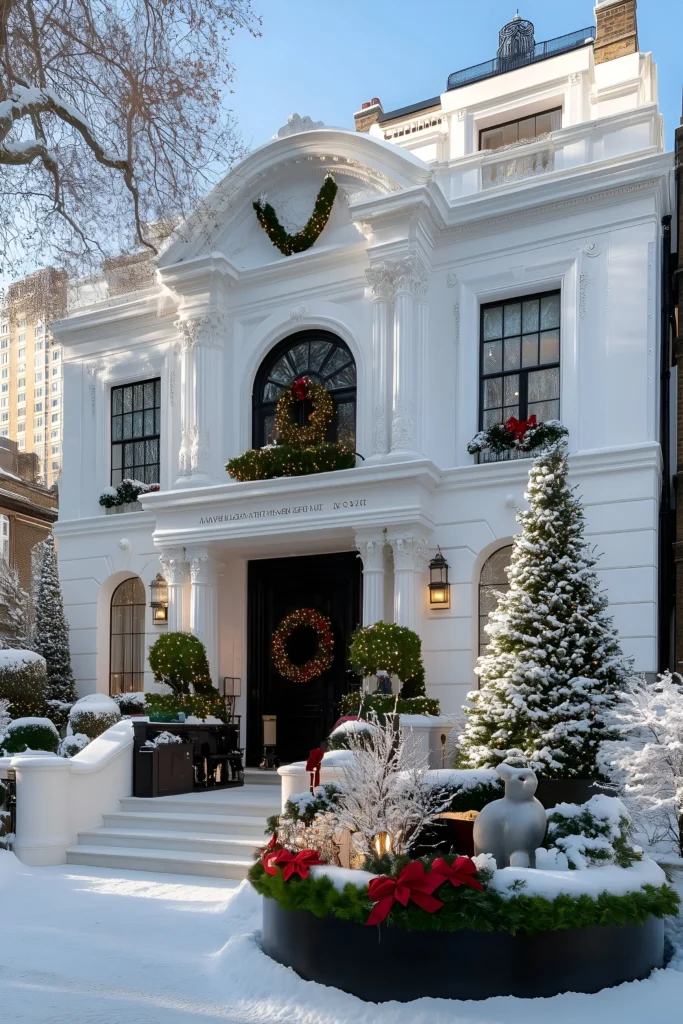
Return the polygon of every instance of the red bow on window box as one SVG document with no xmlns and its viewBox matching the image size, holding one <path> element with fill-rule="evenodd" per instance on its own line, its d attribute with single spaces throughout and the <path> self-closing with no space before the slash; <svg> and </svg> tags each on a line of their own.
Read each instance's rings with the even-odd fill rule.
<svg viewBox="0 0 683 1024">
<path fill-rule="evenodd" d="M 291 385 L 292 392 L 296 400 L 303 401 L 306 399 L 307 378 L 302 377 L 295 380 Z"/>
<path fill-rule="evenodd" d="M 396 879 L 381 877 L 372 880 L 368 887 L 368 896 L 375 904 L 367 920 L 366 925 L 380 924 L 387 917 L 395 901 L 406 907 L 411 900 L 428 913 L 432 913 L 444 906 L 442 902 L 431 895 L 444 881 L 443 875 L 426 874 L 423 863 L 416 861 L 403 868 Z"/>
<path fill-rule="evenodd" d="M 320 860 L 317 850 L 303 850 L 296 854 L 284 849 L 279 849 L 269 861 L 268 867 L 264 866 L 269 874 L 277 874 L 274 864 L 282 867 L 284 881 L 288 881 L 295 873 L 303 879 L 307 878 L 311 866 L 325 864 Z M 266 854 L 267 858 L 272 855 Z"/>
<path fill-rule="evenodd" d="M 310 791 L 313 795 L 314 788 L 320 785 L 320 777 L 322 760 L 325 752 L 320 748 L 316 748 L 310 751 L 308 759 L 304 768 L 310 773 Z"/>
<path fill-rule="evenodd" d="M 537 419 L 534 414 L 526 420 L 519 420 L 514 417 L 510 417 L 504 424 L 505 430 L 513 434 L 515 440 L 522 440 L 528 429 L 534 429 L 537 425 Z"/>
<path fill-rule="evenodd" d="M 456 857 L 456 859 L 450 867 L 443 858 L 438 858 L 432 865 L 432 875 L 442 875 L 442 882 L 449 880 L 454 887 L 464 885 L 483 892 L 484 887 L 474 876 L 478 869 L 470 857 Z"/>
</svg>

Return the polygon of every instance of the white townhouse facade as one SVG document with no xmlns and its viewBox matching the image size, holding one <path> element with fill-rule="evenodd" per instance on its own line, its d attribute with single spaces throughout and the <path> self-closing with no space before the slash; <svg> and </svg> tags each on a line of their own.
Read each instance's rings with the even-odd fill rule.
<svg viewBox="0 0 683 1024">
<path fill-rule="evenodd" d="M 523 506 L 528 460 L 478 461 L 466 447 L 480 427 L 515 417 L 560 418 L 568 429 L 571 475 L 586 505 L 588 531 L 600 554 L 599 570 L 625 650 L 643 672 L 657 669 L 658 514 L 661 480 L 659 375 L 662 220 L 671 213 L 673 160 L 664 150 L 655 66 L 649 53 L 605 47 L 600 19 L 613 8 L 635 8 L 635 0 L 608 0 L 596 9 L 599 28 L 536 44 L 529 23 L 516 19 L 501 31 L 499 55 L 489 64 L 453 75 L 443 95 L 386 115 L 377 100 L 357 114 L 357 131 L 322 126 L 298 116 L 230 173 L 161 255 L 154 286 L 80 307 L 52 328 L 64 354 L 64 450 L 57 538 L 74 668 L 80 693 L 155 688 L 144 654 L 161 630 L 188 629 L 205 641 L 214 678 L 241 679 L 238 702 L 249 764 L 261 757 L 261 716 L 275 714 L 281 759 L 300 757 L 324 738 L 349 679 L 345 650 L 353 627 L 385 619 L 415 628 L 422 637 L 428 692 L 447 714 L 457 712 L 471 687 L 492 591 L 502 584 L 518 506 Z M 308 476 L 236 483 L 225 471 L 226 460 L 272 440 L 274 402 L 302 374 L 325 384 L 336 403 L 336 436 L 354 444 L 357 468 Z M 324 676 L 303 685 L 282 678 L 271 663 L 272 634 L 283 618 L 299 608 L 312 608 L 330 617 L 335 640 L 334 665 Z M 311 249 L 282 256 L 259 223 L 252 204 L 265 194 L 288 231 L 304 226 L 327 173 L 339 185 L 329 222 Z M 142 511 L 107 516 L 97 502 L 102 489 L 125 476 L 160 483 L 160 491 L 142 497 Z M 450 607 L 430 607 L 428 563 L 439 547 L 450 567 Z M 153 623 L 149 586 L 161 569 L 168 583 L 168 623 Z M 308 637 L 302 636 L 297 657 L 306 661 Z"/>
</svg>

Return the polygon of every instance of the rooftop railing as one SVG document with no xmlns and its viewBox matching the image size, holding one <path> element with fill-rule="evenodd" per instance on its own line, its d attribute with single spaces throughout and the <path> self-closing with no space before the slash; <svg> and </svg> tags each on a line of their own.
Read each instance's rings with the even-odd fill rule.
<svg viewBox="0 0 683 1024">
<path fill-rule="evenodd" d="M 453 73 L 448 77 L 447 86 L 448 91 L 500 74 L 550 58 L 582 47 L 588 40 L 595 40 L 596 30 L 594 26 L 586 28 L 536 44 L 532 53 L 497 58 Z"/>
</svg>

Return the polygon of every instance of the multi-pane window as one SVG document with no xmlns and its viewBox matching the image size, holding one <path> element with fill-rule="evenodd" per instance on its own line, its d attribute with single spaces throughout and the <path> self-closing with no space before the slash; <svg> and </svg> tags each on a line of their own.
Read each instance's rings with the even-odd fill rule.
<svg viewBox="0 0 683 1024">
<path fill-rule="evenodd" d="M 562 108 L 555 108 L 538 114 L 514 120 L 480 131 L 480 150 L 494 150 L 511 144 L 525 141 L 529 142 L 540 136 L 560 129 L 562 125 Z"/>
<path fill-rule="evenodd" d="M 499 595 L 509 590 L 509 582 L 506 571 L 510 563 L 512 551 L 512 545 L 508 545 L 494 552 L 485 562 L 481 570 L 479 584 L 479 655 L 486 654 L 490 639 L 484 628 L 488 623 L 490 614 L 496 610 L 498 605 Z"/>
<path fill-rule="evenodd" d="M 112 440 L 111 483 L 116 486 L 123 478 L 131 478 L 147 483 L 159 483 L 160 455 L 161 383 L 157 378 L 139 383 L 112 388 L 112 419 L 111 434 Z"/>
<path fill-rule="evenodd" d="M 145 641 L 145 614 L 146 610 L 144 585 L 139 577 L 133 577 L 122 582 L 115 590 L 111 602 L 110 637 L 110 694 L 115 695 L 120 693 L 142 691 L 144 687 Z M 53 467 L 58 467 L 60 463 L 53 463 Z"/>
<path fill-rule="evenodd" d="M 539 422 L 560 418 L 560 292 L 556 291 L 506 302 L 486 305 L 481 308 L 481 378 L 480 425 L 484 429 L 513 417 L 524 420 L 534 414 Z"/>
<path fill-rule="evenodd" d="M 0 558 L 4 559 L 7 562 L 9 562 L 10 554 L 10 524 L 9 517 L 3 514 L 4 515 L 0 515 Z"/>
</svg>

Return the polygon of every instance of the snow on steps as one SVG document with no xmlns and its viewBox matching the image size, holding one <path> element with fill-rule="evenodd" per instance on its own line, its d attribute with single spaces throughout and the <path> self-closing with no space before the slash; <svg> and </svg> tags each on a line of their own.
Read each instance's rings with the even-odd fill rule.
<svg viewBox="0 0 683 1024">
<path fill-rule="evenodd" d="M 103 826 L 79 832 L 77 843 L 67 850 L 67 863 L 74 864 L 241 879 L 246 877 L 256 849 L 263 844 L 266 818 L 280 811 L 280 792 L 277 783 L 261 780 L 252 782 L 251 772 L 244 787 L 152 799 L 122 798 L 119 812 L 104 815 Z"/>
</svg>

